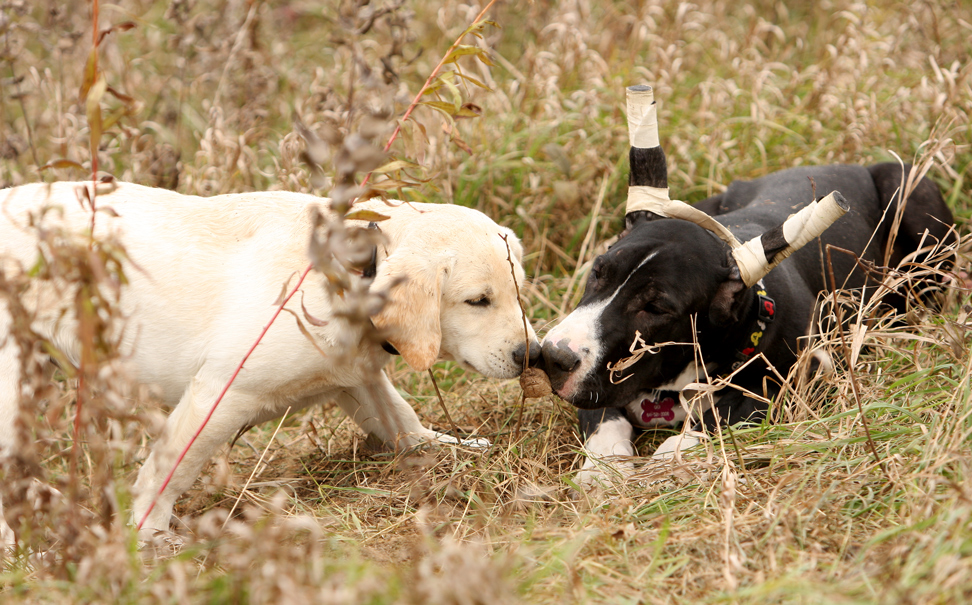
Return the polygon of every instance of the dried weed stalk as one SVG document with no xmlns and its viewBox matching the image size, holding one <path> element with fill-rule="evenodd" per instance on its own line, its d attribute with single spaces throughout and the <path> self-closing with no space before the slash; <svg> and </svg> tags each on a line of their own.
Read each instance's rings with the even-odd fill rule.
<svg viewBox="0 0 972 605">
<path fill-rule="evenodd" d="M 420 602 L 419 594 L 460 602 L 460 573 L 491 582 L 478 595 L 524 601 L 737 602 L 964 602 L 970 590 L 970 426 L 969 238 L 962 239 L 940 313 L 914 306 L 901 323 L 841 292 L 849 359 L 840 354 L 832 298 L 822 299 L 819 326 L 773 407 L 775 423 L 732 431 L 746 469 L 737 479 L 732 522 L 736 591 L 727 586 L 723 508 L 716 497 L 724 462 L 709 449 L 621 490 L 589 511 L 566 496 L 579 449 L 570 411 L 547 398 L 525 402 L 520 440 L 509 440 L 521 409 L 517 386 L 472 378 L 447 365 L 436 372 L 456 420 L 474 413 L 486 432 L 509 444 L 467 459 L 457 452 L 427 452 L 395 461 L 383 454 L 368 455 L 336 406 L 285 423 L 224 533 L 219 530 L 237 493 L 272 431 L 257 427 L 180 507 L 197 539 L 178 557 L 143 565 L 121 528 L 96 542 L 85 537 L 103 529 L 97 521 L 80 530 L 79 557 L 62 564 L 43 555 L 67 527 L 57 501 L 43 497 L 26 510 L 35 534 L 0 576 L 0 600 L 19 602 Z M 656 84 L 670 131 L 670 181 L 690 202 L 720 191 L 730 181 L 800 164 L 867 163 L 889 159 L 889 148 L 908 158 L 929 139 L 954 140 L 934 153 L 930 175 L 963 225 L 969 210 L 969 5 L 939 0 L 891 7 L 845 0 L 814 4 L 655 1 L 613 6 L 583 0 L 502 4 L 502 29 L 485 27 L 469 46 L 487 50 L 495 69 L 471 56 L 428 100 L 456 107 L 450 83 L 463 95 L 459 106 L 482 117 L 449 121 L 435 106 L 414 111 L 392 150 L 388 196 L 411 199 L 440 198 L 480 209 L 522 233 L 530 282 L 522 285 L 531 317 L 556 320 L 572 273 L 586 261 L 579 254 L 601 186 L 606 182 L 600 225 L 616 233 L 623 217 L 623 170 L 606 160 L 627 146 L 617 111 L 625 81 L 646 80 Z M 401 115 L 438 60 L 429 52 L 473 23 L 481 7 L 453 0 L 402 4 L 395 2 L 265 3 L 243 0 L 174 0 L 164 12 L 151 3 L 117 0 L 100 18 L 117 23 L 135 19 L 141 26 L 102 45 L 99 63 L 114 86 L 136 97 L 130 112 L 109 92 L 101 100 L 107 126 L 97 151 L 99 169 L 122 179 L 200 194 L 257 189 L 309 190 L 312 174 L 300 157 L 305 144 L 291 126 L 296 115 L 315 133 L 333 126 L 348 136 L 368 113 L 374 82 L 392 87 L 393 115 Z M 78 98 L 91 41 L 90 12 L 55 0 L 0 0 L 0 187 L 49 178 L 88 177 L 91 151 L 85 103 Z M 25 378 L 47 413 L 31 417 L 30 464 L 43 463 L 45 481 L 67 492 L 74 394 L 60 372 L 52 382 L 41 370 L 45 347 L 24 330 L 13 337 L 33 351 Z M 435 405 L 429 378 L 399 370 L 394 377 L 430 415 Z M 852 362 L 872 439 L 887 468 L 879 470 L 864 436 L 845 365 Z M 921 294 L 914 276 L 923 268 L 905 264 L 880 278 L 902 293 Z M 112 445 L 139 442 L 133 423 L 109 421 Z M 88 454 L 81 456 L 79 482 L 89 513 L 101 492 L 87 485 Z M 25 277 L 6 273 L 2 300 L 21 300 Z M 130 472 L 140 453 L 116 452 L 116 476 Z M 638 440 L 639 451 L 648 451 L 668 434 L 650 430 Z M 97 412 L 103 389 L 96 385 L 85 415 Z M 815 357 L 830 360 L 833 371 L 814 373 Z M 461 554 L 435 544 L 451 534 Z M 30 486 L 15 477 L 12 486 L 33 498 Z M 416 532 L 431 536 L 426 547 L 414 548 Z M 586 256 L 605 249 L 591 237 Z M 356 51 L 342 41 L 358 35 Z"/>
</svg>

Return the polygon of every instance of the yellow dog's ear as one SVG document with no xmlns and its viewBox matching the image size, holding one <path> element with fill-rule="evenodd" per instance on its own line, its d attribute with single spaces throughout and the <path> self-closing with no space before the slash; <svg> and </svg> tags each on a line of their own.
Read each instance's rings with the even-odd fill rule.
<svg viewBox="0 0 972 605">
<path fill-rule="evenodd" d="M 373 324 L 383 332 L 388 341 L 402 356 L 405 361 L 415 370 L 427 370 L 438 359 L 442 336 L 440 322 L 442 288 L 446 272 L 445 264 L 432 259 L 429 254 L 422 255 L 400 249 L 381 262 L 371 289 L 375 292 L 388 292 L 388 298 L 382 309 L 372 317 Z"/>
<path fill-rule="evenodd" d="M 505 227 L 501 227 L 501 233 L 506 235 L 506 241 L 512 253 L 513 258 L 519 263 L 522 264 L 524 251 L 521 243 L 513 231 Z"/>
</svg>

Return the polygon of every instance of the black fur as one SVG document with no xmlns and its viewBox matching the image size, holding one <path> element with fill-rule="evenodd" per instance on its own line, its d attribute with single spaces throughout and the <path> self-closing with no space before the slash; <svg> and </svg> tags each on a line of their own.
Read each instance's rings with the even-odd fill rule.
<svg viewBox="0 0 972 605">
<path fill-rule="evenodd" d="M 631 147 L 629 153 L 629 162 L 631 169 L 629 176 L 629 186 L 646 186 L 658 188 L 667 188 L 667 163 L 665 154 L 660 145 L 652 148 L 639 148 Z"/>
<path fill-rule="evenodd" d="M 717 364 L 714 374 L 728 373 L 746 339 L 753 334 L 757 313 L 755 288 L 746 288 L 740 281 L 727 245 L 700 227 L 678 219 L 662 219 L 644 212 L 629 214 L 624 234 L 613 247 L 596 259 L 579 307 L 605 300 L 615 291 L 619 292 L 603 313 L 598 340 L 607 354 L 571 402 L 578 407 L 585 439 L 603 419 L 618 415 L 598 408 L 622 408 L 642 393 L 670 383 L 694 359 L 691 346 L 667 346 L 659 353 L 645 356 L 625 373 L 633 376 L 618 384 L 611 384 L 606 364 L 627 357 L 636 329 L 647 343 L 692 342 L 692 317 L 704 361 Z M 764 278 L 767 293 L 776 303 L 776 317 L 761 335 L 758 348 L 784 377 L 797 358 L 799 338 L 807 333 L 818 292 L 829 290 L 824 249 L 827 244 L 854 251 L 863 259 L 883 266 L 886 246 L 898 198 L 892 196 L 902 183 L 902 170 L 898 164 L 887 163 L 868 167 L 842 165 L 788 169 L 753 181 L 732 183 L 725 192 L 696 204 L 729 228 L 741 242 L 766 234 L 763 244 L 771 249 L 777 244 L 773 229 L 812 200 L 838 189 L 852 208 L 816 241 L 793 254 Z M 925 230 L 931 241 L 949 241 L 952 216 L 935 184 L 924 178 L 909 198 L 890 258 L 892 266 L 916 248 Z M 762 418 L 766 406 L 732 388 L 723 390 L 716 406 L 722 421 L 731 423 Z M 756 361 L 733 380 L 741 387 L 762 394 L 766 383 L 770 399 L 780 390 L 765 364 Z M 837 284 L 858 289 L 869 279 L 849 255 L 831 254 Z M 545 343 L 543 350 L 545 368 L 556 392 L 567 381 L 571 364 L 562 359 L 564 349 Z M 710 411 L 705 424 L 715 422 Z M 651 260 L 634 270 L 652 254 Z"/>
</svg>

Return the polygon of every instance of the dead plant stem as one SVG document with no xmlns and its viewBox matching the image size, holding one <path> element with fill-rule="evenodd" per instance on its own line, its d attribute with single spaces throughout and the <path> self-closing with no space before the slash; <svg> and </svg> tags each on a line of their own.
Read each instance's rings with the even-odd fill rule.
<svg viewBox="0 0 972 605">
<path fill-rule="evenodd" d="M 401 130 L 403 124 L 407 121 L 411 114 L 417 106 L 434 79 L 439 73 L 452 53 L 461 43 L 462 39 L 468 31 L 468 28 L 459 36 L 445 53 L 440 61 L 430 74 L 425 83 L 419 91 L 397 125 L 384 149 L 386 153 L 390 150 L 391 146 L 396 139 Z M 496 0 L 491 0 L 474 19 L 473 24 L 479 23 L 496 2 Z"/>
<path fill-rule="evenodd" d="M 442 397 L 432 370 L 429 367 L 428 372 L 436 393 L 438 401 L 450 425 L 454 435 L 456 438 L 461 440 L 460 434 L 456 425 L 452 419 Z"/>
<path fill-rule="evenodd" d="M 578 279 L 581 269 L 585 263 L 584 259 L 587 253 L 588 248 L 595 234 L 600 212 L 606 193 L 607 186 L 609 182 L 609 175 L 605 175 L 603 179 L 594 205 L 591 211 L 590 217 L 590 222 L 579 252 L 575 269 L 565 290 L 560 309 L 560 315 L 565 315 L 567 307 L 573 297 L 574 287 Z"/>
<path fill-rule="evenodd" d="M 511 273 L 516 292 L 518 303 L 520 307 L 524 333 L 525 343 L 525 354 L 522 371 L 524 371 L 529 368 L 530 352 L 530 342 L 525 311 L 523 308 L 519 287 L 515 273 L 515 266 L 513 263 L 507 235 L 501 234 L 500 236 L 506 246 L 507 252 L 507 259 L 510 265 Z M 519 439 L 523 412 L 525 406 L 526 396 L 526 392 L 522 391 L 521 398 L 513 440 L 514 444 Z"/>
<path fill-rule="evenodd" d="M 198 428 L 180 454 L 143 516 L 138 522 L 137 529 L 141 529 L 145 521 L 153 509 L 157 501 L 168 485 L 181 462 L 205 427 L 248 359 L 276 319 L 289 301 L 299 289 L 307 275 L 313 267 L 309 264 L 294 287 L 281 303 L 252 346 L 247 352 L 222 390 Z"/>
<path fill-rule="evenodd" d="M 847 364 L 850 380 L 869 448 L 888 481 L 892 483 L 892 479 L 888 473 L 883 461 L 878 453 L 870 432 L 866 416 L 864 412 L 855 373 L 847 345 L 843 329 L 841 308 L 837 296 L 837 290 L 831 255 L 832 247 L 829 243 L 826 247 L 827 262 L 833 300 L 834 311 L 836 318 L 836 329 L 838 333 L 841 345 L 842 353 Z"/>
<path fill-rule="evenodd" d="M 260 467 L 270 447 L 274 441 L 280 429 L 287 418 L 292 408 L 289 405 L 271 436 L 269 441 L 263 450 L 256 464 L 250 474 L 247 480 L 242 488 L 222 525 L 221 530 L 225 528 L 228 522 L 237 508 L 239 503 L 255 476 L 260 471 Z"/>
<path fill-rule="evenodd" d="M 313 264 L 308 264 L 294 287 L 281 303 L 241 361 L 204 418 L 199 427 L 178 457 L 172 468 L 141 519 L 138 523 L 137 530 L 141 528 L 169 483 L 178 467 L 190 448 L 206 426 L 216 409 L 231 386 L 245 363 L 289 301 L 301 286 L 306 277 L 313 268 Z M 385 153 L 389 150 L 400 132 L 401 127 L 418 105 L 421 98 L 452 52 L 461 42 L 468 30 L 468 28 L 456 40 L 442 58 L 414 99 L 393 132 L 384 148 Z M 487 11 L 495 4 L 496 0 L 491 0 L 475 19 L 474 24 L 482 20 Z M 369 173 L 363 181 L 362 187 L 368 182 L 372 173 Z"/>
<path fill-rule="evenodd" d="M 82 351 L 79 360 L 77 389 L 71 453 L 70 476 L 72 500 L 77 498 L 77 479 L 81 421 L 84 404 L 85 380 L 86 365 L 85 360 L 90 351 Z M 89 197 L 91 214 L 88 247 L 89 251 L 93 250 L 96 215 L 97 178 L 98 170 L 98 150 L 99 142 L 96 138 L 94 129 L 89 129 L 89 147 L 91 155 L 91 193 Z M 97 74 L 98 61 L 99 29 L 99 0 L 92 0 L 92 60 L 93 68 L 92 73 Z M 92 345 L 82 340 L 82 347 Z M 84 318 L 79 316 L 78 321 L 83 322 Z M 79 322 L 79 330 L 83 329 Z M 99 126 L 98 132 L 102 131 Z"/>
</svg>

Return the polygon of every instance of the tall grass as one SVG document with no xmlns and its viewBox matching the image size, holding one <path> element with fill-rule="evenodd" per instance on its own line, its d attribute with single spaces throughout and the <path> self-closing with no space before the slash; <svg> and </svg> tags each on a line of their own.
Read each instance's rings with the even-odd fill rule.
<svg viewBox="0 0 972 605">
<path fill-rule="evenodd" d="M 212 465 L 177 507 L 185 543 L 177 555 L 157 560 L 138 550 L 102 491 L 80 502 L 103 515 L 101 539 L 80 541 L 67 556 L 43 549 L 50 536 L 6 563 L 0 593 L 5 602 L 152 602 L 195 601 L 383 603 L 622 602 L 813 602 L 960 603 L 972 595 L 972 483 L 968 275 L 969 241 L 965 241 L 944 311 L 915 317 L 908 328 L 884 327 L 860 335 L 854 372 L 882 469 L 867 446 L 843 357 L 828 381 L 803 381 L 779 422 L 733 431 L 738 457 L 727 434 L 677 467 L 651 468 L 602 497 L 574 499 L 568 483 L 580 448 L 571 409 L 552 397 L 522 403 L 516 385 L 481 379 L 444 362 L 434 371 L 454 423 L 489 437 L 496 446 L 479 454 L 444 447 L 400 457 L 373 450 L 335 406 L 306 411 L 277 426 L 256 427 Z M 466 42 L 489 49 L 490 63 L 462 59 L 458 68 L 490 89 L 455 79 L 462 101 L 481 110 L 479 117 L 451 120 L 429 106 L 420 109 L 391 154 L 418 164 L 399 173 L 401 197 L 475 206 L 522 235 L 527 249 L 529 315 L 540 330 L 580 295 L 569 283 L 620 229 L 627 167 L 622 92 L 629 83 L 654 85 L 673 195 L 691 202 L 720 191 L 734 178 L 750 178 L 793 165 L 924 158 L 963 228 L 972 211 L 972 5 L 950 0 L 880 5 L 838 0 L 813 3 L 695 1 L 501 3 L 489 16 L 499 25 Z M 356 128 L 363 103 L 388 103 L 398 116 L 446 50 L 482 7 L 449 0 L 415 3 L 264 3 L 252 0 L 177 0 L 169 2 L 101 2 L 101 28 L 132 20 L 135 29 L 113 32 L 101 45 L 100 66 L 110 87 L 134 100 L 105 95 L 98 167 L 118 178 L 200 194 L 257 189 L 314 190 L 314 177 L 300 157 L 304 145 L 292 126 L 297 116 L 312 128 Z M 80 91 L 92 36 L 86 2 L 0 0 L 0 185 L 89 176 L 90 132 Z M 68 474 L 73 388 L 59 379 L 37 426 L 51 483 Z M 429 424 L 448 429 L 429 378 L 396 366 L 392 376 Z M 83 450 L 107 446 L 119 512 L 142 452 L 91 442 Z M 148 396 L 126 394 L 148 428 L 133 427 L 126 415 L 101 421 L 130 444 L 141 444 L 158 414 Z M 40 506 L 38 526 L 59 520 L 57 507 Z M 642 453 L 668 436 L 660 431 L 639 438 Z M 428 100 L 454 101 L 448 85 Z M 368 10 L 396 9 L 369 24 Z M 77 533 L 53 533 L 57 549 Z M 242 492 L 241 507 L 227 523 L 226 515 Z"/>
</svg>

